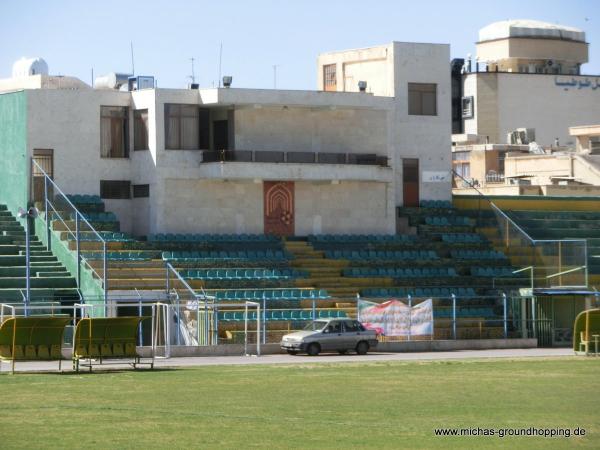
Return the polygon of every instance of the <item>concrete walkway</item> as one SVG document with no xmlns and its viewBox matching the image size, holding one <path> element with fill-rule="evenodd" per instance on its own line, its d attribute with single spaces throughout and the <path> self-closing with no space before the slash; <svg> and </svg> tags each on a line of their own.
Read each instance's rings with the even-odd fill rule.
<svg viewBox="0 0 600 450">
<path fill-rule="evenodd" d="M 534 349 L 503 349 L 481 350 L 469 350 L 445 352 L 383 353 L 372 353 L 362 356 L 351 354 L 347 355 L 325 354 L 314 357 L 300 355 L 294 356 L 285 354 L 267 355 L 259 357 L 253 356 L 223 356 L 185 357 L 165 359 L 156 359 L 155 367 L 164 368 L 190 367 L 224 365 L 288 364 L 363 362 L 393 361 L 459 360 L 485 358 L 525 358 L 574 356 L 573 350 L 569 348 L 536 348 Z M 22 372 L 57 371 L 59 362 L 17 362 L 15 371 Z M 125 364 L 99 366 L 94 370 L 128 368 Z M 10 372 L 10 363 L 3 362 L 1 368 L 2 373 Z M 62 365 L 64 371 L 71 371 L 71 361 L 65 360 Z"/>
</svg>

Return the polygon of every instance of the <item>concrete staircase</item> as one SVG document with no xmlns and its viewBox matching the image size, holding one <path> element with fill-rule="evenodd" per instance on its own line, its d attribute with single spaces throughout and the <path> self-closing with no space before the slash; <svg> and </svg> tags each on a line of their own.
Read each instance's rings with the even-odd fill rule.
<svg viewBox="0 0 600 450">
<path fill-rule="evenodd" d="M 325 259 L 323 251 L 316 250 L 306 241 L 285 241 L 285 248 L 295 257 L 291 262 L 292 267 L 306 271 L 310 274 L 308 278 L 297 279 L 295 283 L 297 287 L 312 287 L 318 289 L 325 289 L 332 297 L 343 298 L 354 298 L 363 288 L 374 287 L 391 286 L 394 281 L 390 278 L 348 278 L 342 276 L 342 270 L 349 266 L 349 261 L 341 259 Z"/>
<path fill-rule="evenodd" d="M 0 205 L 0 302 L 10 303 L 21 302 L 26 288 L 26 235 L 23 226 L 7 209 L 6 205 Z M 32 301 L 53 301 L 68 302 L 78 300 L 79 298 L 75 279 L 58 260 L 36 237 L 32 236 L 30 240 L 30 282 Z"/>
</svg>

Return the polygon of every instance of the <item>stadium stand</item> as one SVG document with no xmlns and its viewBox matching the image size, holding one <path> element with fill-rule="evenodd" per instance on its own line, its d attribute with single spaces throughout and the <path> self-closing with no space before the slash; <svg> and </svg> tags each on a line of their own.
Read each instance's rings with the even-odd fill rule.
<svg viewBox="0 0 600 450">
<path fill-rule="evenodd" d="M 20 302 L 23 297 L 23 291 L 26 287 L 26 257 L 25 253 L 26 241 L 26 234 L 24 228 L 8 210 L 5 205 L 0 205 L 0 302 Z M 73 302 L 79 299 L 74 278 L 52 253 L 34 236 L 30 236 L 31 273 L 31 295 L 33 301 L 48 301 Z"/>
</svg>

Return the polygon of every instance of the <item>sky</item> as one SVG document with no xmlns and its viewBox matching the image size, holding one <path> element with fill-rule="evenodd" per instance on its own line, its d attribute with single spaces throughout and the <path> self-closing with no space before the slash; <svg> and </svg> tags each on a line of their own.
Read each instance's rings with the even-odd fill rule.
<svg viewBox="0 0 600 450">
<path fill-rule="evenodd" d="M 478 0 L 362 1 L 346 0 L 219 0 L 215 1 L 147 0 L 136 1 L 0 0 L 0 78 L 10 77 L 13 62 L 22 57 L 44 57 L 53 75 L 71 75 L 91 84 L 92 72 L 96 76 L 112 72 L 131 72 L 131 42 L 136 75 L 154 75 L 159 87 L 181 88 L 190 83 L 193 57 L 196 79 L 202 88 L 216 86 L 219 78 L 219 62 L 221 58 L 221 75 L 233 75 L 233 86 L 247 88 L 273 88 L 275 84 L 278 89 L 316 89 L 316 57 L 321 52 L 373 46 L 396 41 L 450 43 L 452 57 L 464 57 L 468 53 L 474 54 L 479 29 L 494 21 L 510 19 L 535 19 L 584 29 L 589 44 L 589 63 L 583 66 L 583 74 L 600 74 L 600 0 L 508 0 L 498 1 Z"/>
</svg>

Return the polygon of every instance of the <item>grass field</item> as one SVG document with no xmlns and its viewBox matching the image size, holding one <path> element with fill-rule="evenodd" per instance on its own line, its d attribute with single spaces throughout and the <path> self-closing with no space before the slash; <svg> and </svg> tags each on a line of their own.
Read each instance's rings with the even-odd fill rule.
<svg viewBox="0 0 600 450">
<path fill-rule="evenodd" d="M 395 362 L 252 366 L 216 366 L 187 369 L 136 372 L 130 371 L 87 374 L 2 374 L 0 381 L 2 392 L 0 448 L 309 448 L 545 448 L 599 448 L 600 441 L 600 358 L 563 358 L 557 359 L 499 360 L 475 360 L 432 362 Z M 434 435 L 434 427 L 518 428 L 531 426 L 540 427 L 586 428 L 586 437 L 557 438 L 521 437 L 440 437 Z"/>
</svg>

